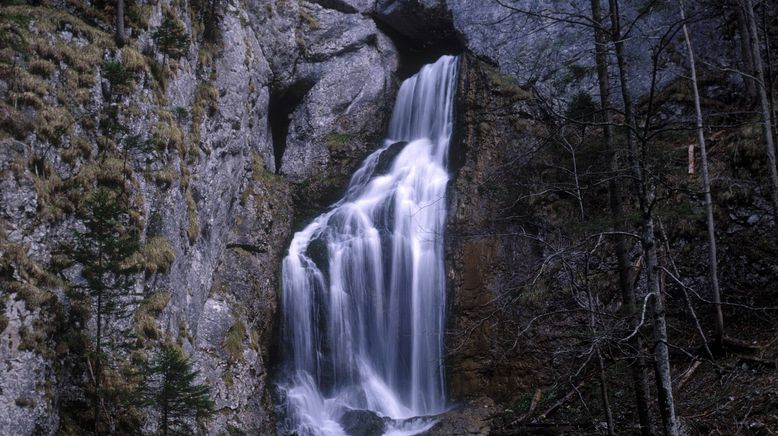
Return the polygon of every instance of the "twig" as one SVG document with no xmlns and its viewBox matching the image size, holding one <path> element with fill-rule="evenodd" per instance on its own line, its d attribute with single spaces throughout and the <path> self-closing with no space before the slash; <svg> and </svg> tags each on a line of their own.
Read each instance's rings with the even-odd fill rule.
<svg viewBox="0 0 778 436">
<path fill-rule="evenodd" d="M 682 375 L 677 385 L 676 389 L 679 390 L 685 385 L 694 373 L 699 366 L 701 365 L 702 361 L 696 360 Z"/>
<path fill-rule="evenodd" d="M 574 387 L 571 391 L 556 402 L 550 407 L 540 414 L 540 417 L 546 417 L 551 414 L 557 409 L 563 405 L 573 397 L 585 384 L 586 380 L 582 380 L 576 385 Z"/>
<path fill-rule="evenodd" d="M 628 336 L 619 340 L 623 342 L 627 341 L 637 334 L 643 325 L 645 321 L 645 316 L 647 307 L 648 299 L 654 295 L 653 293 L 648 293 L 644 298 L 642 310 L 640 323 L 636 326 L 633 332 Z"/>
</svg>

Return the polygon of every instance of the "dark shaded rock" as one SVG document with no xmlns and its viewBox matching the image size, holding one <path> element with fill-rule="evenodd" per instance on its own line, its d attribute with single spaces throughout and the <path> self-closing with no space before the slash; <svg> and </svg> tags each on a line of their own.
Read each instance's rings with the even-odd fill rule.
<svg viewBox="0 0 778 436">
<path fill-rule="evenodd" d="M 311 241 L 308 246 L 305 254 L 326 274 L 328 271 L 327 267 L 329 260 L 328 250 L 325 240 L 318 238 Z"/>
<path fill-rule="evenodd" d="M 408 143 L 409 142 L 404 141 L 400 141 L 391 145 L 384 151 L 381 154 L 374 170 L 374 174 L 379 175 L 388 173 L 394 160 Z"/>
<path fill-rule="evenodd" d="M 340 0 L 312 0 L 312 3 L 316 3 L 327 9 L 332 9 L 344 13 L 349 14 L 358 13 L 359 11 L 355 6 L 346 1 Z"/>
<path fill-rule="evenodd" d="M 452 411 L 443 414 L 438 417 L 438 421 L 427 433 L 428 436 L 446 436 L 469 435 L 489 435 L 492 429 L 491 420 L 496 411 L 494 402 L 488 398 L 482 397 L 467 403 Z"/>
<path fill-rule="evenodd" d="M 283 90 L 271 89 L 269 98 L 268 119 L 273 140 L 274 160 L 276 172 L 280 169 L 285 150 L 290 121 L 289 117 L 297 108 L 307 93 L 313 86 L 316 82 L 311 78 L 306 78 L 292 84 Z"/>
<path fill-rule="evenodd" d="M 386 419 L 378 416 L 375 412 L 367 410 L 352 410 L 345 413 L 340 420 L 340 423 L 346 433 L 355 436 L 381 436 L 385 430 L 386 424 Z"/>
<path fill-rule="evenodd" d="M 535 361 L 522 354 L 522 344 L 515 348 L 514 336 L 498 324 L 477 322 L 491 314 L 502 322 L 513 321 L 526 315 L 497 309 L 502 302 L 494 298 L 530 271 L 533 260 L 539 256 L 538 249 L 525 238 L 505 236 L 519 234 L 523 228 L 531 229 L 533 225 L 532 208 L 522 203 L 507 212 L 516 217 L 510 220 L 499 220 L 506 212 L 505 208 L 522 194 L 511 180 L 520 176 L 529 154 L 542 141 L 544 130 L 544 115 L 530 93 L 517 88 L 506 91 L 500 84 L 504 78 L 490 66 L 470 56 L 464 56 L 461 62 L 456 109 L 456 129 L 450 153 L 451 165 L 455 172 L 450 190 L 447 236 L 447 270 L 450 286 L 449 302 L 450 312 L 447 347 L 458 350 L 448 358 L 449 396 L 456 401 L 488 396 L 496 401 L 509 401 L 549 375 L 544 361 Z M 498 172 L 512 161 L 516 169 L 507 174 Z M 465 336 L 459 333 L 473 327 L 472 333 Z"/>
<path fill-rule="evenodd" d="M 451 12 L 443 0 L 382 0 L 377 2 L 373 15 L 379 28 L 392 39 L 398 49 L 400 56 L 400 67 L 398 74 L 402 79 L 414 74 L 425 64 L 434 62 L 441 56 L 447 54 L 458 54 L 466 51 L 464 39 L 456 30 Z"/>
<path fill-rule="evenodd" d="M 452 17 L 444 0 L 380 0 L 376 6 L 375 18 L 391 28 L 404 37 L 422 44 L 421 48 L 428 47 L 447 39 L 457 39 L 453 26 Z"/>
</svg>

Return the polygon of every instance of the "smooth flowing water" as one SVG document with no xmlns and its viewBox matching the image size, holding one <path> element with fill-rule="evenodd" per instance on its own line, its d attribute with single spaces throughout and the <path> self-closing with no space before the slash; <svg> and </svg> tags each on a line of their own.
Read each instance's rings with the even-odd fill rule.
<svg viewBox="0 0 778 436">
<path fill-rule="evenodd" d="M 443 235 L 446 219 L 445 189 L 449 178 L 446 167 L 452 128 L 452 109 L 458 58 L 446 55 L 402 83 L 383 146 L 369 156 L 353 176 L 344 198 L 294 236 L 282 267 L 282 315 L 281 338 L 286 368 L 279 384 L 288 414 L 287 430 L 303 435 L 343 435 L 342 416 L 350 410 L 371 410 L 381 417 L 391 418 L 387 434 L 412 434 L 431 425 L 429 421 L 407 419 L 444 412 L 446 405 L 443 364 L 445 289 Z"/>
</svg>

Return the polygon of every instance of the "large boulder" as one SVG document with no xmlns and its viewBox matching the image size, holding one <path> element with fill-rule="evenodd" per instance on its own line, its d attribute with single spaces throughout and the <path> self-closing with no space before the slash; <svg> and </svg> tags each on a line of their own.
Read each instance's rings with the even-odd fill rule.
<svg viewBox="0 0 778 436">
<path fill-rule="evenodd" d="M 379 436 L 383 435 L 386 427 L 386 419 L 379 416 L 374 412 L 369 410 L 351 410 L 344 413 L 340 420 L 341 425 L 346 434 L 356 436 Z"/>
<path fill-rule="evenodd" d="M 301 53 L 294 75 L 287 88 L 299 93 L 297 105 L 290 110 L 287 133 L 283 140 L 280 173 L 289 180 L 300 185 L 298 204 L 321 208 L 336 200 L 363 158 L 380 145 L 392 109 L 397 82 L 395 76 L 398 65 L 397 52 L 391 40 L 379 31 L 372 20 L 360 14 L 348 14 L 316 4 L 302 3 L 299 10 L 303 17 L 298 41 Z"/>
<path fill-rule="evenodd" d="M 490 398 L 482 397 L 458 406 L 452 410 L 439 416 L 438 421 L 427 433 L 428 436 L 488 435 L 493 430 L 491 421 L 496 412 L 496 408 L 494 403 Z"/>
</svg>

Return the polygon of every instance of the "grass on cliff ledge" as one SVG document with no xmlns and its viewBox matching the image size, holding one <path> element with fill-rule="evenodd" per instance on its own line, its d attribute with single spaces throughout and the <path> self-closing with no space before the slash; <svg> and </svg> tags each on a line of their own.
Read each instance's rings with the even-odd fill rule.
<svg viewBox="0 0 778 436">
<path fill-rule="evenodd" d="M 496 68 L 484 64 L 484 68 L 489 78 L 494 85 L 494 89 L 498 92 L 512 97 L 516 100 L 529 100 L 533 98 L 532 92 L 522 87 L 511 77 L 501 72 Z"/>
<path fill-rule="evenodd" d="M 134 328 L 136 333 L 140 337 L 152 340 L 160 339 L 160 332 L 156 319 L 168 305 L 171 295 L 167 292 L 156 292 L 144 300 L 139 306 L 134 315 Z"/>
<path fill-rule="evenodd" d="M 238 319 L 228 331 L 225 337 L 223 344 L 224 349 L 233 361 L 240 361 L 243 357 L 243 340 L 246 335 L 246 327 L 242 320 Z"/>
</svg>

